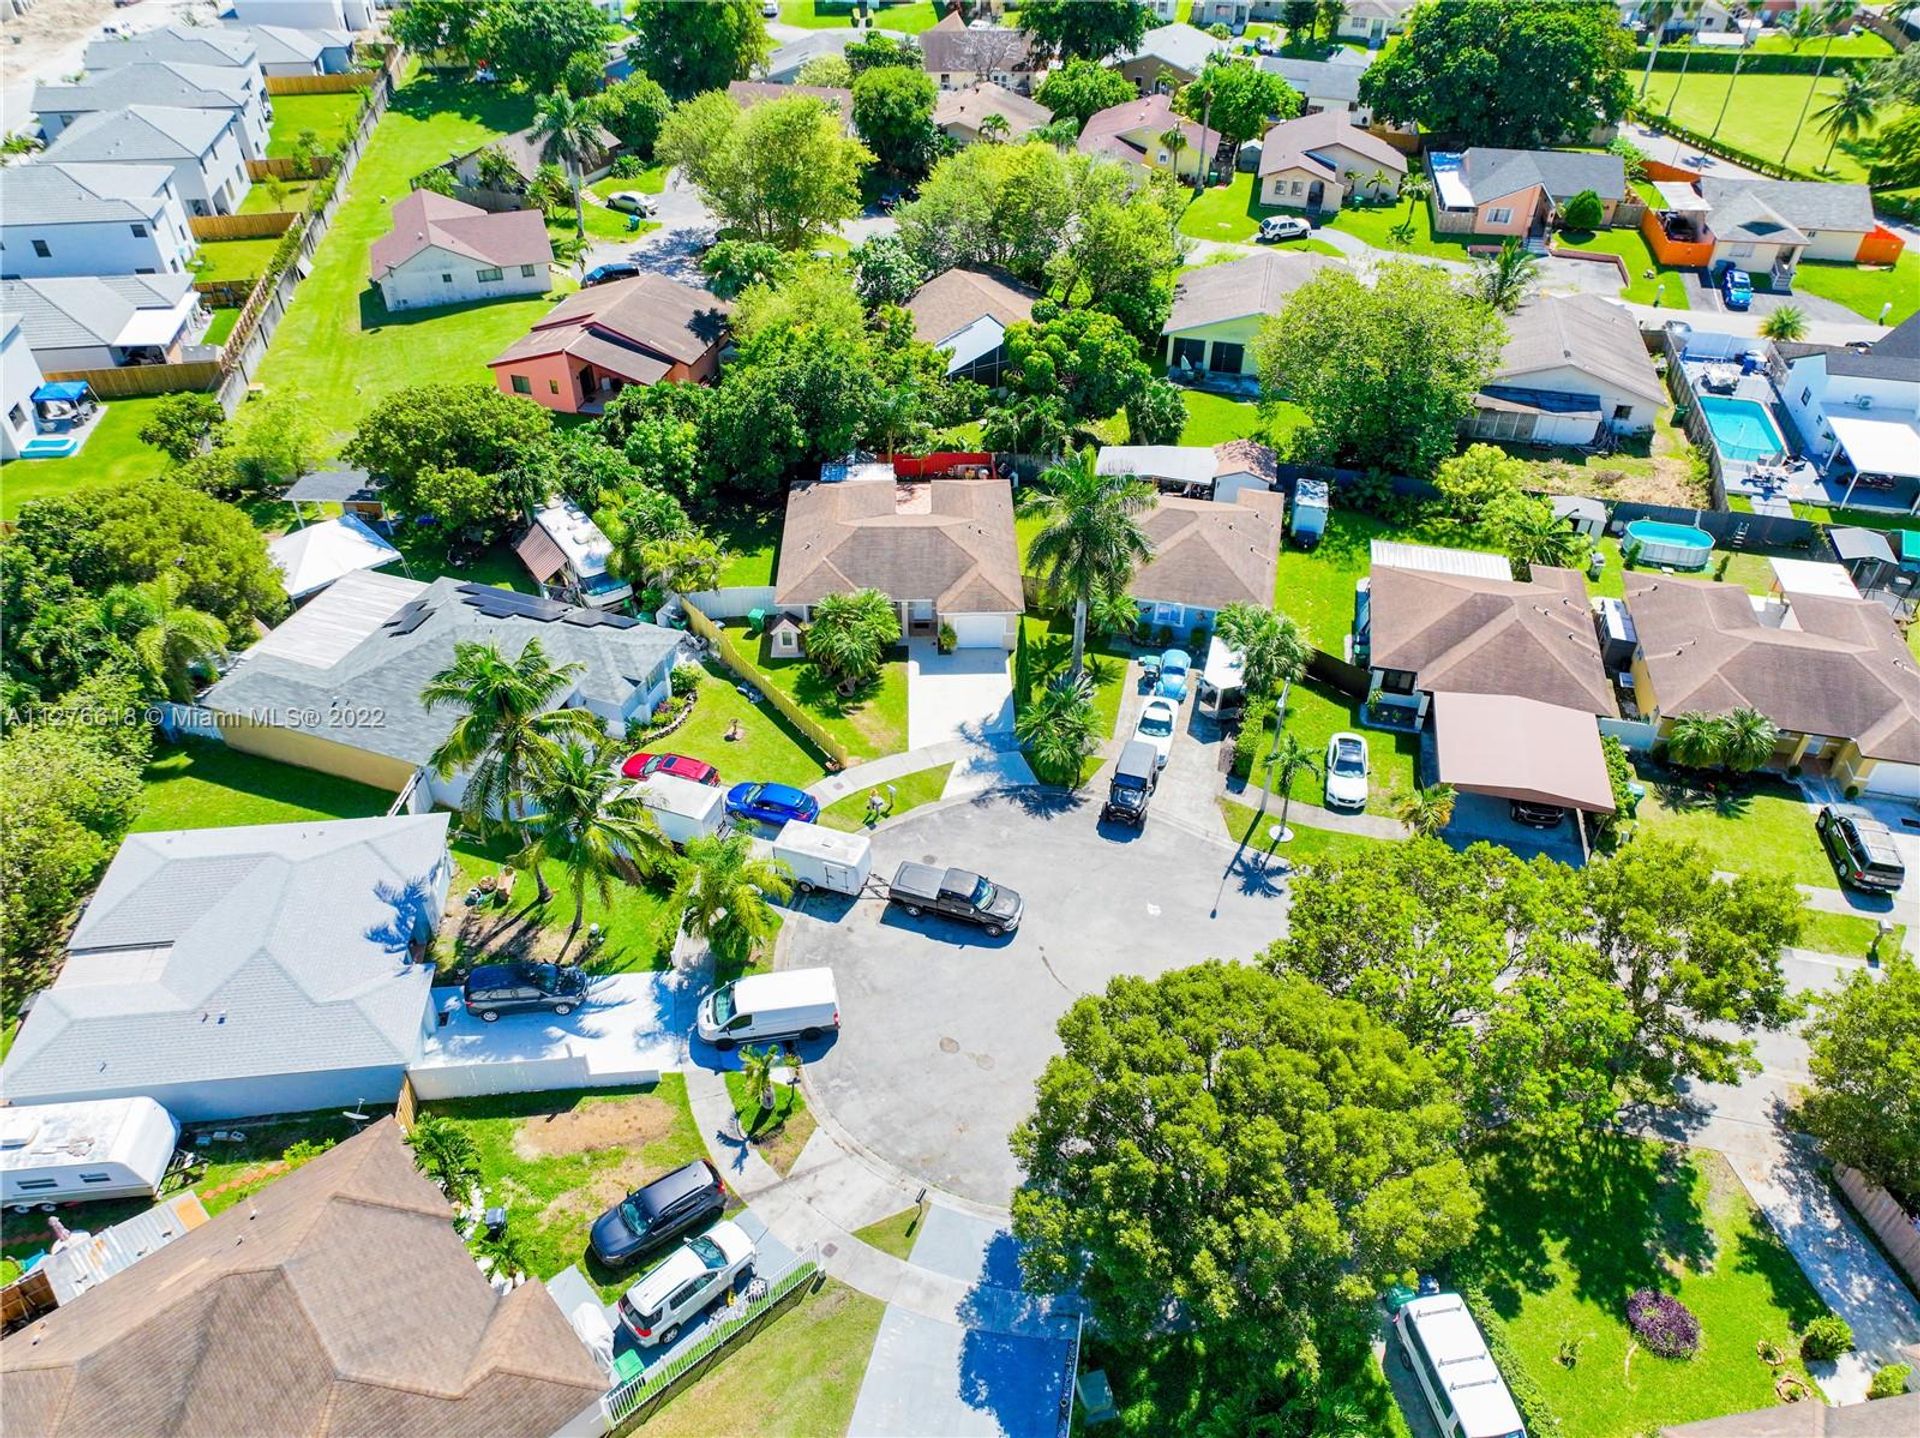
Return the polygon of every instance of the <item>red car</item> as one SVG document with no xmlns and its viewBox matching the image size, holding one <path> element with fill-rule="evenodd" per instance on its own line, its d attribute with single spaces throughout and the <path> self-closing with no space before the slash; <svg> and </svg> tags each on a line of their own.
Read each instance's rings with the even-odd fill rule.
<svg viewBox="0 0 1920 1438">
<path fill-rule="evenodd" d="M 623 764 L 620 772 L 628 779 L 645 780 L 659 773 L 704 784 L 717 785 L 720 779 L 719 772 L 712 764 L 684 755 L 669 753 L 656 754 L 642 752 L 631 755 Z"/>
</svg>

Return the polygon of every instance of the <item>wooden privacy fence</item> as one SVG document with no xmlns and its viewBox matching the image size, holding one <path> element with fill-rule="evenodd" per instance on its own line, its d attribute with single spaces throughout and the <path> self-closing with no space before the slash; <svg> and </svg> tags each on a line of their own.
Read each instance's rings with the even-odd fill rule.
<svg viewBox="0 0 1920 1438">
<path fill-rule="evenodd" d="M 189 217 L 189 228 L 196 239 L 213 241 L 278 237 L 290 227 L 296 218 L 295 212 L 278 211 L 265 213 L 199 216 Z"/>
<path fill-rule="evenodd" d="M 1835 1165 L 1835 1174 L 1842 1190 L 1911 1282 L 1920 1287 L 1920 1229 L 1916 1229 L 1913 1217 L 1907 1214 L 1893 1197 L 1861 1173 L 1844 1165 Z"/>
<path fill-rule="evenodd" d="M 293 76 L 265 76 L 265 88 L 268 95 L 303 95 L 343 93 L 371 88 L 376 82 L 379 71 L 351 71 L 339 73 Z"/>
<path fill-rule="evenodd" d="M 257 182 L 272 177 L 283 180 L 319 178 L 331 171 L 334 162 L 327 156 L 315 156 L 310 164 L 303 164 L 297 157 L 283 156 L 266 159 L 250 159 L 246 161 L 250 179 Z"/>
<path fill-rule="evenodd" d="M 712 644 L 723 665 L 757 692 L 820 751 L 844 769 L 851 761 L 845 746 L 826 731 L 822 725 L 767 679 L 741 651 L 723 628 L 690 602 L 684 606 L 691 630 Z"/>
<path fill-rule="evenodd" d="M 220 363 L 211 361 L 52 372 L 47 372 L 44 377 L 48 381 L 85 381 L 101 399 L 125 398 L 154 395 L 186 390 L 205 390 L 213 388 L 219 381 L 223 372 Z"/>
</svg>

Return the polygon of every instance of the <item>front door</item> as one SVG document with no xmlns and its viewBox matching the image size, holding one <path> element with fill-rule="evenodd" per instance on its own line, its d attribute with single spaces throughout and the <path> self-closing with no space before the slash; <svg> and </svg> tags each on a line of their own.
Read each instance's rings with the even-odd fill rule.
<svg viewBox="0 0 1920 1438">
<path fill-rule="evenodd" d="M 1238 374 L 1242 372 L 1244 360 L 1244 345 L 1216 341 L 1212 345 L 1208 368 L 1215 373 Z"/>
<path fill-rule="evenodd" d="M 1324 194 L 1324 183 L 1316 179 L 1309 184 L 1307 195 L 1307 208 L 1311 210 L 1318 210 L 1323 208 Z"/>
</svg>

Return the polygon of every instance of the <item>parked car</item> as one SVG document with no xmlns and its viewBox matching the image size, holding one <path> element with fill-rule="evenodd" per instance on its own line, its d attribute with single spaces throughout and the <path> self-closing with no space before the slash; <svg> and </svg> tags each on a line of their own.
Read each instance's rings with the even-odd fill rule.
<svg viewBox="0 0 1920 1438">
<path fill-rule="evenodd" d="M 1368 744 L 1364 737 L 1351 731 L 1340 731 L 1330 737 L 1325 758 L 1324 783 L 1326 808 L 1333 810 L 1361 811 L 1366 807 L 1370 769 Z"/>
<path fill-rule="evenodd" d="M 773 19 L 778 18 L 780 11 L 778 0 L 763 0 L 759 10 L 764 18 Z"/>
<path fill-rule="evenodd" d="M 1145 701 L 1133 737 L 1151 746 L 1155 752 L 1157 766 L 1163 766 L 1167 763 L 1178 718 L 1178 708 L 1172 700 L 1157 695 Z"/>
<path fill-rule="evenodd" d="M 686 1325 L 731 1288 L 739 1277 L 751 1267 L 756 1254 L 753 1242 L 736 1223 L 723 1219 L 701 1234 L 691 1238 L 619 1298 L 617 1309 L 622 1322 L 637 1343 L 644 1347 L 671 1345 Z"/>
<path fill-rule="evenodd" d="M 1438 1293 L 1415 1298 L 1395 1312 L 1392 1322 L 1400 1346 L 1402 1362 L 1412 1369 L 1439 1432 L 1447 1438 L 1527 1438 L 1516 1404 L 1478 1326 L 1462 1298 L 1456 1293 Z"/>
<path fill-rule="evenodd" d="M 1304 238 L 1311 234 L 1311 225 L 1305 219 L 1291 216 L 1271 216 L 1261 220 L 1257 237 L 1260 242 L 1272 242 Z"/>
<path fill-rule="evenodd" d="M 594 1256 L 608 1267 L 622 1267 L 662 1244 L 705 1225 L 722 1214 L 727 1199 L 724 1183 L 711 1163 L 703 1159 L 685 1165 L 632 1192 L 603 1213 L 591 1227 L 589 1245 Z"/>
<path fill-rule="evenodd" d="M 1558 827 L 1565 817 L 1567 812 L 1563 807 L 1520 800 L 1509 800 L 1510 817 L 1516 822 L 1528 827 L 1545 830 Z"/>
<path fill-rule="evenodd" d="M 900 865 L 888 888 L 888 901 L 900 905 L 909 916 L 917 917 L 930 912 L 978 925 L 993 937 L 1016 930 L 1024 915 L 1024 901 L 1019 894 L 970 871 L 909 862 Z"/>
<path fill-rule="evenodd" d="M 696 1034 L 722 1051 L 728 1051 L 743 1043 L 783 1041 L 797 1038 L 811 1043 L 841 1026 L 833 972 L 828 966 L 746 976 L 715 989 L 703 999 L 696 1010 Z"/>
<path fill-rule="evenodd" d="M 1186 697 L 1191 661 L 1187 652 L 1179 649 L 1169 649 L 1159 657 L 1159 677 L 1156 688 L 1157 694 L 1172 700 L 1177 704 L 1183 701 Z"/>
<path fill-rule="evenodd" d="M 1890 829 L 1867 814 L 1846 811 L 1830 805 L 1821 807 L 1816 817 L 1816 829 L 1844 884 L 1866 892 L 1896 893 L 1905 882 L 1905 870 Z"/>
<path fill-rule="evenodd" d="M 720 772 L 712 764 L 684 755 L 668 752 L 662 753 L 638 752 L 628 757 L 620 767 L 623 777 L 636 780 L 645 780 L 661 774 L 709 785 L 718 785 Z"/>
<path fill-rule="evenodd" d="M 573 1011 L 585 998 L 587 976 L 578 968 L 541 963 L 482 964 L 471 971 L 464 982 L 463 993 L 467 1009 L 488 1023 L 497 1021 L 502 1014 L 537 1011 L 563 1016 Z"/>
<path fill-rule="evenodd" d="M 753 820 L 779 826 L 795 820 L 812 823 L 818 816 L 820 809 L 818 801 L 800 789 L 778 783 L 740 783 L 727 790 L 726 810 L 733 818 Z"/>
<path fill-rule="evenodd" d="M 611 209 L 631 215 L 650 216 L 655 212 L 657 202 L 653 196 L 637 191 L 619 191 L 606 196 L 606 203 Z"/>
<path fill-rule="evenodd" d="M 582 281 L 583 287 L 591 287 L 620 280 L 635 278 L 641 273 L 639 266 L 630 262 L 611 262 L 594 267 L 586 273 Z"/>
<path fill-rule="evenodd" d="M 1747 271 L 1730 265 L 1721 275 L 1720 290 L 1725 308 L 1734 311 L 1746 311 L 1750 308 L 1752 297 L 1751 279 Z"/>
<path fill-rule="evenodd" d="M 1152 794 L 1157 786 L 1160 757 L 1149 740 L 1137 738 L 1125 744 L 1117 761 L 1101 816 L 1103 820 L 1111 820 L 1139 827 L 1143 825 Z"/>
</svg>

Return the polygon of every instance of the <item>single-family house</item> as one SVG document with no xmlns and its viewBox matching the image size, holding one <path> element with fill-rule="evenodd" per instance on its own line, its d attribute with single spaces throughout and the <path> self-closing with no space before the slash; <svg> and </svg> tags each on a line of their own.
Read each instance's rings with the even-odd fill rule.
<svg viewBox="0 0 1920 1438">
<path fill-rule="evenodd" d="M 1663 1426 L 1657 1430 L 1659 1438 L 1901 1438 L 1907 1431 L 1920 1426 L 1920 1392 L 1907 1392 L 1872 1402 L 1833 1407 L 1820 1402 L 1793 1404 L 1770 1403 L 1766 1407 L 1728 1416 Z"/>
<path fill-rule="evenodd" d="M 38 434 L 33 396 L 43 382 L 43 374 L 32 353 L 24 332 L 21 315 L 0 308 L 0 458 L 10 461 L 20 458 L 24 449 Z"/>
<path fill-rule="evenodd" d="M 230 9 L 238 23 L 249 26 L 279 26 L 300 29 L 340 30 L 357 32 L 373 28 L 377 22 L 377 0 L 231 0 Z"/>
<path fill-rule="evenodd" d="M 1228 53 L 1229 45 L 1193 24 L 1174 23 L 1147 30 L 1137 48 L 1112 62 L 1122 75 L 1134 84 L 1137 94 L 1172 93 L 1197 78 L 1211 56 Z"/>
<path fill-rule="evenodd" d="M 1749 708 L 1769 718 L 1781 734 L 1773 762 L 1780 767 L 1818 766 L 1838 787 L 1920 799 L 1920 672 L 1886 609 L 1874 600 L 1818 592 L 1752 596 L 1740 586 L 1629 572 L 1625 582 L 1625 606 L 1633 631 L 1632 678 L 1641 717 L 1665 729 L 1682 712 L 1722 714 Z"/>
<path fill-rule="evenodd" d="M 560 706 L 588 710 L 616 735 L 634 718 L 646 718 L 665 697 L 683 636 L 659 625 L 445 576 L 425 584 L 374 571 L 359 571 L 337 580 L 241 655 L 222 678 L 201 696 L 230 748 L 400 792 L 418 777 L 436 802 L 457 807 L 465 794 L 465 773 L 443 778 L 424 768 L 459 718 L 458 707 L 427 710 L 419 698 L 428 681 L 451 664 L 457 643 L 493 643 L 512 658 L 537 636 L 553 663 L 580 665 Z"/>
<path fill-rule="evenodd" d="M 1023 31 L 984 20 L 969 25 L 956 9 L 918 37 L 924 70 L 934 78 L 940 89 L 962 89 L 984 80 L 1023 94 L 1029 94 L 1048 67 L 1048 54 Z"/>
<path fill-rule="evenodd" d="M 1870 191 L 1865 184 L 1702 177 L 1696 187 L 1706 206 L 1705 230 L 1713 245 L 1710 266 L 1728 262 L 1741 268 L 1773 275 L 1783 288 L 1801 259 L 1853 263 L 1860 255 L 1863 244 L 1878 230 Z"/>
<path fill-rule="evenodd" d="M 199 1438 L 247 1433 L 435 1435 L 460 1438 L 561 1433 L 597 1407 L 608 1380 L 547 1286 L 535 1281 L 497 1288 L 475 1263 L 438 1186 L 419 1171 L 399 1124 L 389 1116 L 210 1219 L 197 1210 L 192 1227 L 0 1344 L 0 1380 L 8 1391 L 10 1427 L 45 1438 L 112 1432 Z"/>
<path fill-rule="evenodd" d="M 1523 697 L 1596 716 L 1614 717 L 1618 711 L 1582 576 L 1575 571 L 1535 565 L 1529 582 L 1514 581 L 1508 560 L 1498 555 L 1375 542 L 1369 579 L 1356 604 L 1354 662 L 1369 668 L 1369 712 L 1378 719 L 1418 729 L 1425 721 L 1434 695 L 1449 692 Z"/>
<path fill-rule="evenodd" d="M 349 30 L 323 28 L 307 29 L 273 25 L 258 25 L 249 27 L 229 26 L 231 33 L 246 35 L 254 45 L 258 65 L 263 75 L 270 77 L 290 77 L 344 73 L 352 68 L 355 37 Z"/>
<path fill-rule="evenodd" d="M 0 281 L 0 309 L 16 313 L 40 371 L 57 372 L 181 361 L 183 348 L 204 333 L 209 317 L 188 273 L 161 275 L 72 276 Z"/>
<path fill-rule="evenodd" d="M 948 374 L 990 385 L 997 383 L 1006 360 L 1005 335 L 1011 325 L 1029 321 L 1038 292 L 1005 272 L 954 268 L 933 277 L 920 287 L 904 306 L 913 318 L 916 339 L 949 352 Z"/>
<path fill-rule="evenodd" d="M 336 517 L 298 526 L 267 543 L 268 556 L 280 573 L 286 593 L 297 605 L 348 575 L 404 562 L 401 552 L 358 515 L 348 512 Z"/>
<path fill-rule="evenodd" d="M 1648 432 L 1669 397 L 1647 351 L 1633 313 L 1596 295 L 1542 296 L 1532 298 L 1507 320 L 1508 338 L 1495 374 L 1475 397 L 1473 414 L 1462 425 L 1467 435 L 1477 439 L 1585 446 L 1594 443 L 1604 430 L 1623 435 Z"/>
<path fill-rule="evenodd" d="M 935 127 L 961 145 L 974 143 L 982 137 L 982 127 L 986 125 L 990 134 L 1000 128 L 993 123 L 994 117 L 1005 124 L 999 138 L 1016 144 L 1053 121 L 1053 112 L 1035 100 L 989 81 L 982 81 L 963 88 L 939 92 L 931 119 Z"/>
<path fill-rule="evenodd" d="M 583 290 L 562 300 L 517 341 L 488 363 L 502 392 L 522 395 L 559 412 L 596 414 L 625 385 L 709 381 L 716 375 L 731 305 L 710 292 L 649 274 Z"/>
<path fill-rule="evenodd" d="M 1258 169 L 1259 198 L 1262 204 L 1319 212 L 1338 211 L 1351 197 L 1385 201 L 1397 195 L 1408 170 L 1405 156 L 1386 140 L 1352 123 L 1344 111 L 1324 110 L 1273 125 L 1263 139 Z"/>
<path fill-rule="evenodd" d="M 1203 131 L 1201 123 L 1175 114 L 1169 94 L 1157 92 L 1095 112 L 1085 123 L 1075 145 L 1082 154 L 1103 156 L 1140 169 L 1163 171 L 1191 180 L 1204 161 L 1211 161 L 1222 139 L 1217 131 Z M 1167 144 L 1167 136 L 1177 134 L 1182 140 L 1177 147 Z"/>
<path fill-rule="evenodd" d="M 499 297 L 545 294 L 549 287 L 553 251 L 544 220 L 538 209 L 489 212 L 423 188 L 415 190 L 393 207 L 393 228 L 370 246 L 370 272 L 389 313 Z"/>
<path fill-rule="evenodd" d="M 864 39 L 863 31 L 848 27 L 832 29 L 808 30 L 797 38 L 775 48 L 758 71 L 759 77 L 774 84 L 790 85 L 796 81 L 799 73 L 810 60 L 823 56 L 843 57 L 847 46 Z"/>
<path fill-rule="evenodd" d="M 1462 808 L 1480 807 L 1480 815 L 1469 814 L 1465 823 L 1474 829 L 1485 825 L 1487 801 L 1526 804 L 1601 815 L 1614 813 L 1616 806 L 1596 716 L 1583 707 L 1551 704 L 1517 693 L 1496 694 L 1446 689 L 1432 694 L 1434 781 L 1459 793 Z M 1584 825 L 1578 829 L 1583 854 L 1587 850 Z"/>
<path fill-rule="evenodd" d="M 1830 481 L 1847 485 L 1842 504 L 1853 503 L 1857 489 L 1867 491 L 1863 497 L 1920 486 L 1920 316 L 1912 316 L 1864 351 L 1849 347 L 1778 343 L 1769 359 L 1775 385 L 1800 436 L 1801 450 L 1820 462 Z M 1919 496 L 1909 508 L 1920 513 Z"/>
<path fill-rule="evenodd" d="M 169 165 L 103 165 L 39 162 L 0 168 L 0 278 L 107 275 L 178 274 L 188 269 L 197 248 Z"/>
<path fill-rule="evenodd" d="M 520 188 L 530 182 L 543 164 L 557 163 L 549 154 L 541 137 L 530 128 L 503 135 L 490 142 L 451 159 L 446 165 L 458 185 L 474 188 L 488 188 L 479 166 L 480 155 L 496 150 L 507 158 L 520 178 Z M 613 155 L 619 146 L 618 138 L 603 127 L 595 126 L 592 132 L 592 144 L 582 158 L 582 181 L 594 181 L 608 173 Z"/>
<path fill-rule="evenodd" d="M 1328 111 L 1344 114 L 1353 125 L 1365 127 L 1374 122 L 1372 112 L 1360 97 L 1360 82 L 1371 59 L 1370 52 L 1357 51 L 1337 46 L 1326 59 L 1318 60 L 1286 56 L 1264 56 L 1257 62 L 1262 69 L 1279 76 L 1302 97 L 1304 115 Z"/>
<path fill-rule="evenodd" d="M 827 596 L 877 588 L 894 601 L 906 636 L 934 638 L 944 624 L 952 628 L 958 648 L 1014 648 L 1024 602 L 1009 483 L 997 478 L 897 479 L 890 465 L 826 465 L 820 479 L 795 484 L 789 491 L 775 586 L 775 605 L 805 622 L 815 604 Z"/>
<path fill-rule="evenodd" d="M 1430 152 L 1427 158 L 1432 183 L 1429 203 L 1435 229 L 1442 232 L 1527 237 L 1543 235 L 1568 200 L 1590 190 L 1601 201 L 1604 225 L 1612 225 L 1615 210 L 1629 192 L 1622 158 L 1609 153 L 1475 147 L 1462 152 Z"/>
<path fill-rule="evenodd" d="M 1380 49 L 1388 36 L 1402 32 L 1416 0 L 1348 0 L 1336 25 L 1336 34 L 1340 39 L 1364 42 L 1369 48 Z"/>
<path fill-rule="evenodd" d="M 163 164 L 171 166 L 177 190 L 190 216 L 235 214 L 252 184 L 241 141 L 238 115 L 226 110 L 137 105 L 82 115 L 48 146 L 38 162 L 75 163 Z"/>
<path fill-rule="evenodd" d="M 1251 439 L 1238 439 L 1215 445 L 1136 445 L 1108 446 L 1100 450 L 1095 464 L 1102 475 L 1131 475 L 1151 482 L 1163 492 L 1195 499 L 1209 499 L 1225 503 L 1233 503 L 1244 489 L 1273 490 L 1278 487 L 1278 464 L 1272 449 Z"/>
<path fill-rule="evenodd" d="M 185 1123 L 388 1101 L 421 1048 L 433 1021 L 431 945 L 445 907 L 452 870 L 445 813 L 402 816 L 133 834 L 125 839 L 71 933 L 58 978 L 40 993 L 1 1070 L 10 1102 L 64 1102 L 147 1095 Z"/>
<path fill-rule="evenodd" d="M 1242 488 L 1230 502 L 1162 494 L 1140 522 L 1152 547 L 1152 557 L 1138 568 L 1126 592 L 1140 607 L 1141 621 L 1184 638 L 1195 627 L 1210 628 L 1219 610 L 1234 602 L 1271 606 L 1285 509 L 1284 495 L 1249 486 Z"/>
<path fill-rule="evenodd" d="M 228 111 L 237 118 L 239 142 L 247 159 L 265 159 L 272 113 L 262 77 L 254 67 L 217 67 L 171 61 L 146 61 L 123 65 L 111 70 L 86 73 L 77 83 L 38 84 L 31 103 L 49 142 L 82 114 L 123 109 L 132 105 Z"/>
<path fill-rule="evenodd" d="M 1245 259 L 1183 270 L 1178 276 L 1168 317 L 1162 328 L 1167 364 L 1215 375 L 1253 375 L 1256 369 L 1251 345 L 1263 319 L 1278 312 L 1292 293 L 1337 260 L 1309 252 L 1269 250 Z"/>
<path fill-rule="evenodd" d="M 171 62 L 215 68 L 233 67 L 252 68 L 257 65 L 257 53 L 250 35 L 220 27 L 176 23 L 137 33 L 108 36 L 90 41 L 82 52 L 82 64 L 88 72 L 101 72 L 136 63 Z"/>
<path fill-rule="evenodd" d="M 628 601 L 634 593 L 629 581 L 608 571 L 613 548 L 608 537 L 582 509 L 563 497 L 536 509 L 527 532 L 516 544 L 514 549 L 533 577 L 550 595 L 593 608 L 605 608 Z"/>
<path fill-rule="evenodd" d="M 852 133 L 852 90 L 842 87 L 781 84 L 769 81 L 732 81 L 727 88 L 728 95 L 744 110 L 769 101 L 805 97 L 817 99 L 841 116 L 844 131 Z"/>
</svg>

